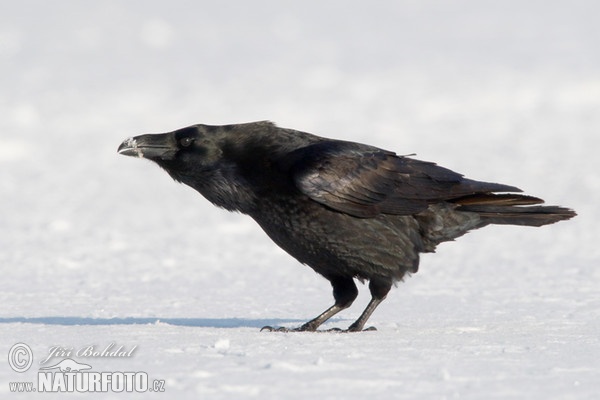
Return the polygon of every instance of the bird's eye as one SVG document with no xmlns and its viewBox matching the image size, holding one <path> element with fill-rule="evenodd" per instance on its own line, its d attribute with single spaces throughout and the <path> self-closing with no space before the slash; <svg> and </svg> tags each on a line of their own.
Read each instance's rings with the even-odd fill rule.
<svg viewBox="0 0 600 400">
<path fill-rule="evenodd" d="M 193 143 L 194 139 L 189 137 L 185 137 L 180 140 L 180 143 L 182 147 L 188 147 Z"/>
</svg>

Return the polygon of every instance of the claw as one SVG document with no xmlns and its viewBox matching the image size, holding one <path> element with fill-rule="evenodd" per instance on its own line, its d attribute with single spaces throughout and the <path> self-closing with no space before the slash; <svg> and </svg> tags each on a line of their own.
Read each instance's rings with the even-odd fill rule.
<svg viewBox="0 0 600 400">
<path fill-rule="evenodd" d="M 285 332 L 283 333 L 292 332 L 300 332 L 304 331 L 301 327 L 299 328 L 293 328 L 279 327 L 265 326 L 260 329 L 261 333 L 262 331 L 275 332 Z"/>
<path fill-rule="evenodd" d="M 261 328 L 260 331 L 261 332 L 265 331 L 272 332 L 274 331 L 274 328 L 270 326 L 265 326 Z"/>
<path fill-rule="evenodd" d="M 361 330 L 352 329 L 352 327 L 347 328 L 349 329 L 343 330 L 339 328 L 332 328 L 327 330 L 327 332 L 347 333 L 359 332 L 376 331 L 377 331 L 377 328 L 373 326 L 368 327 L 368 328 Z"/>
<path fill-rule="evenodd" d="M 265 326 L 260 329 L 261 333 L 262 331 L 275 332 L 287 332 L 294 331 L 284 327 L 279 327 Z"/>
<path fill-rule="evenodd" d="M 363 330 L 363 332 L 366 331 L 377 331 L 377 328 L 375 326 L 371 326 Z"/>
</svg>

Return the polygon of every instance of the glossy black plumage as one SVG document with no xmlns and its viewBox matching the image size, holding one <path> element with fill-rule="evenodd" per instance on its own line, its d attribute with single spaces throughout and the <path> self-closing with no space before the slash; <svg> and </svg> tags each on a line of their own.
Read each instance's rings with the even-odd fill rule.
<svg viewBox="0 0 600 400">
<path fill-rule="evenodd" d="M 168 172 L 174 179 L 192 187 L 217 206 L 250 215 L 276 243 L 299 261 L 309 266 L 332 283 L 335 304 L 319 316 L 303 325 L 299 330 L 315 330 L 330 317 L 351 304 L 358 294 L 354 279 L 367 280 L 373 298 L 361 316 L 348 330 L 362 330 L 371 313 L 385 297 L 394 283 L 418 269 L 419 253 L 433 251 L 439 243 L 457 238 L 468 231 L 491 223 L 540 226 L 576 216 L 572 210 L 554 206 L 539 206 L 541 199 L 514 193 L 522 190 L 511 186 L 470 180 L 446 168 L 364 144 L 328 139 L 295 130 L 280 128 L 269 122 L 219 126 L 197 125 L 165 134 L 143 135 L 126 140 L 118 149 L 121 154 L 143 157 L 154 161 Z"/>
</svg>

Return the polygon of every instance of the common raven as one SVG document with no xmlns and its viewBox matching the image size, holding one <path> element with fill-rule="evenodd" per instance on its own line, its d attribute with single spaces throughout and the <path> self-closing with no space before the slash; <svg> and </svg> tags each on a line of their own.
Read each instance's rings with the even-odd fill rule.
<svg viewBox="0 0 600 400">
<path fill-rule="evenodd" d="M 472 180 L 443 167 L 364 144 L 324 138 L 307 133 L 278 127 L 270 122 L 262 122 L 216 126 L 198 124 L 168 133 L 141 135 L 125 140 L 118 149 L 119 154 L 148 158 L 167 171 L 172 178 L 193 188 L 216 206 L 250 215 L 274 242 L 300 262 L 307 265 L 331 282 L 335 303 L 322 313 L 295 330 L 314 331 L 331 317 L 352 304 L 359 292 L 354 280 L 368 281 L 372 298 L 361 316 L 347 330 L 362 331 L 369 317 L 386 296 L 394 283 L 400 281 L 408 273 L 417 273 L 420 252 L 432 252 L 439 243 L 452 240 L 471 230 L 491 224 L 540 226 L 571 218 L 577 215 L 573 210 L 556 206 L 540 206 L 542 199 L 514 193 L 522 191 L 514 186 Z"/>
</svg>

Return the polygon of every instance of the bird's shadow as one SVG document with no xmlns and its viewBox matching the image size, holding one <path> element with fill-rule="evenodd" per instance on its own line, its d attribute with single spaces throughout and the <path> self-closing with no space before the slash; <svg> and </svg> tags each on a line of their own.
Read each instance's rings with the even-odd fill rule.
<svg viewBox="0 0 600 400">
<path fill-rule="evenodd" d="M 115 325 L 141 325 L 164 324 L 178 326 L 212 328 L 261 328 L 265 326 L 281 326 L 287 324 L 300 323 L 304 320 L 288 319 L 256 319 L 234 318 L 174 318 L 140 317 L 100 318 L 69 316 L 49 316 L 47 317 L 0 317 L 0 324 L 21 323 L 48 325 L 75 326 L 92 326 Z"/>
</svg>

